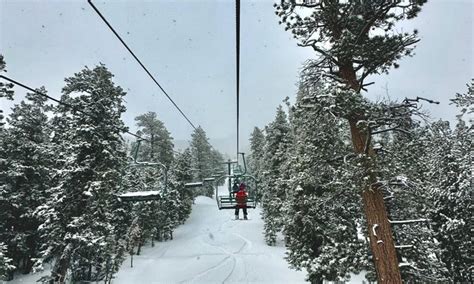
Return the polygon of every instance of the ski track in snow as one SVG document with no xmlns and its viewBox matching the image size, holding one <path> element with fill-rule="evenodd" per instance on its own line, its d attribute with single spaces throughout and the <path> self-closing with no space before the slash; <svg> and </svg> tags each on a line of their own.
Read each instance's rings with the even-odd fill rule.
<svg viewBox="0 0 474 284">
<path fill-rule="evenodd" d="M 174 233 L 174 240 L 160 243 L 155 243 L 155 247 L 146 247 L 142 249 L 142 255 L 134 257 L 134 267 L 130 269 L 130 258 L 125 261 L 113 282 L 114 284 L 129 283 L 304 283 L 305 272 L 291 270 L 284 258 L 285 254 L 285 248 L 281 246 L 277 247 L 270 247 L 265 244 L 263 233 L 263 222 L 260 217 L 260 209 L 248 209 L 252 220 L 233 220 L 234 214 L 233 210 L 218 210 L 215 200 L 205 197 L 198 197 L 193 208 L 191 215 L 185 224 L 178 227 Z M 226 193 L 227 188 L 220 188 Z"/>
<path fill-rule="evenodd" d="M 125 260 L 120 270 L 113 281 L 114 284 L 153 283 L 303 283 L 305 278 L 305 272 L 290 269 L 285 259 L 285 248 L 281 239 L 274 248 L 265 244 L 263 233 L 263 222 L 260 216 L 260 209 L 249 209 L 250 220 L 233 220 L 233 210 L 218 210 L 215 200 L 205 197 L 198 197 L 193 208 L 191 215 L 184 225 L 179 226 L 174 233 L 174 240 L 163 242 L 155 242 L 155 247 L 147 246 L 142 248 L 141 255 L 133 257 L 134 268 L 130 268 L 130 256 Z M 49 274 L 48 270 L 38 274 L 21 275 L 7 284 L 22 283 L 35 283 L 42 276 Z M 348 283 L 361 283 L 364 279 L 363 275 L 357 275 Z M 225 193 L 228 189 L 221 188 Z"/>
<path fill-rule="evenodd" d="M 305 273 L 290 269 L 285 259 L 285 249 L 283 245 L 272 247 L 265 245 L 263 233 L 263 222 L 260 216 L 260 209 L 249 209 L 250 220 L 234 220 L 234 210 L 218 210 L 215 199 L 200 196 L 196 199 L 192 212 L 186 223 L 178 227 L 175 231 L 173 240 L 164 242 L 155 242 L 155 246 L 148 245 L 142 248 L 141 255 L 133 255 L 133 268 L 130 267 L 130 256 L 125 260 L 115 278 L 112 284 L 181 283 L 304 283 Z M 8 283 L 35 283 L 41 276 L 49 273 L 45 271 L 41 274 L 23 275 Z M 224 193 L 228 191 L 225 187 L 221 187 Z"/>
</svg>

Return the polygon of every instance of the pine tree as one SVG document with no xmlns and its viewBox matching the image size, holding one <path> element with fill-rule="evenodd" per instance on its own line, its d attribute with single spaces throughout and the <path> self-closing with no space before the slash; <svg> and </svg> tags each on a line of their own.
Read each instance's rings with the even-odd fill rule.
<svg viewBox="0 0 474 284">
<path fill-rule="evenodd" d="M 61 100 L 77 107 L 73 109 L 62 106 L 57 108 L 55 122 L 57 135 L 59 168 L 55 177 L 56 184 L 52 191 L 52 198 L 37 212 L 46 218 L 40 229 L 43 242 L 42 261 L 55 260 L 51 276 L 54 281 L 65 281 L 69 270 L 72 281 L 110 280 L 120 261 L 117 257 L 124 259 L 123 249 L 118 248 L 125 245 L 116 240 L 126 237 L 118 235 L 126 233 L 126 229 L 117 226 L 127 226 L 127 224 L 115 224 L 115 209 L 120 206 L 114 194 L 118 191 L 121 172 L 125 165 L 125 149 L 121 135 L 125 127 L 119 116 L 126 110 L 123 104 L 124 91 L 112 82 L 112 75 L 103 64 L 92 69 L 86 68 L 72 77 L 65 79 L 66 83 Z"/>
<path fill-rule="evenodd" d="M 449 123 L 441 121 L 432 125 L 432 136 L 428 138 L 432 146 L 430 153 L 431 157 L 429 175 L 432 185 L 429 191 L 432 195 L 430 200 L 434 205 L 430 215 L 433 223 L 433 228 L 435 237 L 441 250 L 440 260 L 446 265 L 448 271 L 446 275 L 450 282 L 461 283 L 473 282 L 472 269 L 474 262 L 471 235 L 474 206 L 472 204 L 472 147 L 473 125 L 468 126 L 463 117 L 464 113 L 474 113 L 474 94 L 472 84 L 466 94 L 458 94 L 453 103 L 462 109 L 454 132 L 449 127 Z"/>
<path fill-rule="evenodd" d="M 363 224 L 361 211 L 359 207 L 360 200 L 355 189 L 357 185 L 353 183 L 354 173 L 352 162 L 345 158 L 349 156 L 350 150 L 348 146 L 350 139 L 344 134 L 347 130 L 345 123 L 342 119 L 334 117 L 323 111 L 323 107 L 318 104 L 319 89 L 312 93 L 306 91 L 300 86 L 296 104 L 292 109 L 292 130 L 294 138 L 293 150 L 291 156 L 288 160 L 286 169 L 290 174 L 284 232 L 287 249 L 287 261 L 294 267 L 299 269 L 305 268 L 308 274 L 308 280 L 312 283 L 321 283 L 325 280 L 336 281 L 346 280 L 349 272 L 357 273 L 368 268 L 368 262 L 366 244 L 364 240 L 358 233 Z"/>
<path fill-rule="evenodd" d="M 193 178 L 198 181 L 202 181 L 206 178 L 211 177 L 213 172 L 213 168 L 215 167 L 216 155 L 214 154 L 205 132 L 200 126 L 191 134 L 191 140 L 190 147 L 192 158 Z M 204 187 L 199 194 L 211 197 L 213 193 L 212 187 Z"/>
<path fill-rule="evenodd" d="M 192 156 L 188 147 L 183 153 L 179 154 L 176 158 L 171 171 L 172 180 L 176 182 L 175 187 L 179 193 L 179 199 L 180 201 L 178 211 L 178 217 L 179 223 L 184 223 L 184 222 L 190 214 L 191 212 L 193 202 L 194 194 L 191 189 L 184 187 L 185 183 L 192 181 L 192 175 L 191 168 Z"/>
<path fill-rule="evenodd" d="M 397 221 L 393 230 L 399 258 L 401 265 L 401 271 L 402 279 L 409 282 L 419 282 L 446 281 L 445 273 L 446 268 L 439 258 L 440 251 L 429 220 L 429 213 L 433 206 L 428 189 L 432 182 L 425 177 L 430 168 L 429 153 L 435 150 L 429 142 L 429 127 L 420 125 L 413 120 L 408 120 L 405 129 L 410 129 L 410 135 L 403 133 L 393 133 L 385 138 L 380 147 L 379 154 L 381 169 L 381 176 L 385 193 L 385 198 L 390 219 Z"/>
<path fill-rule="evenodd" d="M 131 211 L 132 219 L 137 219 L 138 224 L 140 227 L 141 237 L 138 247 L 137 254 L 140 254 L 142 246 L 146 243 L 147 240 L 151 240 L 152 247 L 154 244 L 154 240 L 161 240 L 158 229 L 162 224 L 159 213 L 163 205 L 161 200 L 153 200 L 149 201 L 138 202 L 131 205 Z M 122 189 L 127 192 L 140 191 L 161 191 L 162 193 L 161 199 L 164 199 L 163 190 L 165 186 L 163 179 L 164 179 L 164 172 L 160 169 L 136 166 L 132 166 L 127 169 Z"/>
<path fill-rule="evenodd" d="M 173 160 L 173 147 L 174 147 L 170 133 L 166 128 L 163 122 L 158 119 L 156 112 L 149 112 L 138 116 L 135 119 L 139 128 L 138 134 L 150 141 L 150 142 L 143 141 L 140 146 L 139 156 L 139 160 L 142 160 L 156 162 L 156 161 L 160 162 L 168 168 Z"/>
<path fill-rule="evenodd" d="M 263 173 L 262 192 L 262 204 L 263 208 L 262 215 L 264 222 L 265 239 L 268 245 L 274 245 L 276 241 L 276 234 L 283 228 L 283 217 L 282 208 L 287 196 L 287 189 L 281 180 L 285 179 L 284 175 L 286 171 L 282 171 L 282 166 L 285 162 L 287 152 L 290 143 L 289 136 L 290 127 L 287 118 L 286 114 L 280 105 L 277 109 L 275 120 L 268 125 L 265 129 L 266 134 L 265 141 L 263 161 L 266 167 Z"/>
<path fill-rule="evenodd" d="M 365 156 L 365 160 L 360 163 L 366 174 L 359 176 L 366 182 L 361 182 L 361 193 L 366 216 L 368 233 L 375 225 L 378 229 L 377 235 L 369 234 L 371 248 L 379 282 L 401 283 L 398 261 L 381 189 L 377 182 L 377 166 L 375 153 L 370 145 L 372 129 L 367 124 L 371 119 L 370 106 L 359 93 L 367 86 L 364 81 L 370 75 L 388 71 L 392 66 L 399 67 L 397 62 L 402 56 L 411 56 L 414 44 L 418 43 L 417 32 L 409 33 L 399 33 L 395 31 L 395 22 L 416 17 L 426 0 L 404 2 L 393 1 L 302 1 L 284 0 L 275 5 L 277 14 L 287 30 L 291 31 L 301 46 L 310 47 L 319 55 L 318 59 L 309 62 L 306 67 L 307 75 L 305 81 L 311 86 L 322 77 L 335 83 L 332 95 L 336 103 L 327 105 L 327 109 L 338 116 L 343 117 L 349 122 L 353 146 L 356 154 Z M 383 240 L 383 245 L 377 242 Z"/>
<path fill-rule="evenodd" d="M 49 130 L 47 114 L 48 108 L 45 98 L 29 92 L 26 96 L 26 101 L 22 101 L 19 105 L 15 105 L 10 116 L 7 120 L 9 125 L 8 135 L 2 138 L 2 150 L 6 163 L 3 175 L 4 183 L 0 191 L 0 210 L 1 220 L 0 238 L 8 248 L 7 255 L 12 258 L 13 264 L 20 273 L 29 273 L 33 265 L 33 259 L 38 256 L 39 238 L 37 230 L 41 220 L 34 213 L 37 207 L 45 202 L 47 197 L 47 189 L 50 185 L 50 176 L 53 153 L 49 143 Z M 38 92 L 46 92 L 43 88 Z"/>
<path fill-rule="evenodd" d="M 1 191 L 4 187 L 5 178 L 4 174 L 7 168 L 7 163 L 5 155 L 4 148 L 0 146 L 0 189 Z M 14 86 L 8 83 L 7 84 L 0 81 L 0 99 L 5 98 L 11 100 L 13 99 L 14 92 L 10 89 Z M 0 109 L 0 145 L 3 145 L 3 140 L 8 134 L 5 128 L 4 118 L 2 109 Z M 0 74 L 6 71 L 6 64 L 3 55 L 0 54 Z"/>
<path fill-rule="evenodd" d="M 8 137 L 9 133 L 7 129 L 5 129 L 3 110 L 0 108 L 0 207 L 3 209 L 9 206 L 8 199 L 3 199 L 3 193 L 8 190 L 6 183 L 6 173 L 9 166 L 8 163 L 5 148 L 5 139 Z M 13 271 L 15 268 L 12 264 L 12 259 L 7 256 L 7 246 L 0 240 L 0 279 L 10 280 Z M 0 82 L 0 99 L 5 97 L 8 99 L 13 99 L 13 90 L 12 92 L 4 82 Z M 9 214 L 5 214 L 5 210 L 0 210 L 0 230 L 3 232 L 7 230 L 7 225 L 5 221 L 9 218 Z M 0 74 L 5 72 L 5 62 L 3 57 L 0 53 Z M 10 91 L 10 93 L 6 92 Z"/>
<path fill-rule="evenodd" d="M 263 179 L 264 162 L 263 159 L 264 153 L 265 137 L 263 131 L 256 126 L 251 134 L 250 141 L 250 153 L 248 161 L 249 172 L 256 178 L 258 183 L 261 183 Z M 262 193 L 260 189 L 256 194 L 256 198 L 259 202 L 262 197 Z"/>
<path fill-rule="evenodd" d="M 0 99 L 5 97 L 7 99 L 11 100 L 13 99 L 14 91 L 12 90 L 13 86 L 13 84 L 9 83 L 4 83 L 0 81 Z M 7 71 L 6 70 L 6 64 L 4 58 L 2 54 L 0 54 L 0 74 Z M 3 120 L 4 118 L 2 109 L 0 109 L 0 131 L 3 126 Z"/>
<path fill-rule="evenodd" d="M 7 251 L 7 246 L 2 243 L 0 243 L 0 280 L 8 280 L 11 272 L 12 271 L 16 268 L 12 263 L 12 259 L 11 259 L 6 255 Z"/>
<path fill-rule="evenodd" d="M 250 153 L 248 161 L 249 167 L 249 171 L 255 176 L 256 176 L 259 180 L 262 174 L 263 163 L 264 149 L 265 137 L 263 132 L 259 127 L 255 127 L 250 137 Z"/>
</svg>

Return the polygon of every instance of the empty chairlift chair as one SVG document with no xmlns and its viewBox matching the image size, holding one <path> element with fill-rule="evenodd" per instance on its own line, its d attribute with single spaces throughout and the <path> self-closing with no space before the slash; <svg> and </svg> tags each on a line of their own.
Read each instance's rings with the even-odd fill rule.
<svg viewBox="0 0 474 284">
<path fill-rule="evenodd" d="M 167 168 L 163 164 L 156 162 L 137 162 L 137 155 L 141 140 L 138 139 L 134 155 L 134 161 L 126 167 L 125 172 L 132 168 L 152 168 L 157 169 L 161 173 L 162 179 L 161 186 L 159 186 L 153 190 L 139 191 L 134 191 L 129 188 L 123 188 L 123 181 L 122 184 L 122 190 L 126 192 L 117 195 L 119 200 L 127 202 L 147 201 L 154 200 L 159 200 L 166 191 L 167 185 Z"/>
</svg>

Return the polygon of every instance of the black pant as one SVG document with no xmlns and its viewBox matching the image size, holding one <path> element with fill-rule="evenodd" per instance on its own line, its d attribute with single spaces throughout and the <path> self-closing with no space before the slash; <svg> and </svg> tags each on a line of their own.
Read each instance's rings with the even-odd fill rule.
<svg viewBox="0 0 474 284">
<path fill-rule="evenodd" d="M 240 207 L 236 206 L 235 209 L 235 215 L 239 216 L 237 215 L 239 215 L 239 211 Z M 243 212 L 244 216 L 247 216 L 247 207 L 243 207 L 242 210 L 243 208 Z"/>
</svg>

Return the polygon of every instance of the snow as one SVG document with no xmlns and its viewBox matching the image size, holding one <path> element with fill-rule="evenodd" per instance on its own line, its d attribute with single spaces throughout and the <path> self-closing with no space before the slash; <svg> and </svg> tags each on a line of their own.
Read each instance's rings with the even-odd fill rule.
<svg viewBox="0 0 474 284">
<path fill-rule="evenodd" d="M 200 196 L 196 199 L 191 216 L 185 224 L 176 229 L 173 241 L 157 243 L 155 247 L 146 247 L 139 256 L 134 256 L 133 262 L 134 267 L 130 268 L 130 259 L 125 260 L 113 283 L 202 283 L 244 282 L 287 283 L 303 283 L 305 278 L 305 272 L 291 270 L 284 259 L 285 253 L 284 246 L 271 247 L 266 245 L 263 236 L 263 222 L 260 217 L 260 209 L 249 209 L 249 221 L 234 220 L 233 210 L 218 210 L 214 199 Z"/>
<path fill-rule="evenodd" d="M 261 208 L 249 209 L 249 220 L 234 220 L 233 210 L 218 210 L 215 200 L 207 197 L 199 196 L 196 200 L 191 214 L 186 223 L 175 230 L 173 240 L 155 243 L 155 247 L 147 246 L 143 248 L 140 255 L 133 255 L 133 268 L 130 267 L 130 256 L 126 259 L 113 281 L 114 284 L 127 283 L 247 283 L 305 283 L 305 272 L 290 269 L 285 259 L 285 248 L 283 242 L 277 242 L 276 246 L 272 247 L 265 244 L 263 233 L 263 221 L 261 217 Z M 47 270 L 37 274 L 19 275 L 14 280 L 6 283 L 12 284 L 19 283 L 35 283 L 41 277 L 49 274 Z M 357 275 L 351 275 L 352 283 L 362 283 L 364 273 Z M 227 192 L 227 188 L 223 185 L 219 190 Z M 128 193 L 130 194 L 144 194 L 143 193 Z"/>
<path fill-rule="evenodd" d="M 376 230 L 379 225 L 377 224 L 373 224 L 372 228 L 373 234 L 373 236 L 377 237 L 377 235 Z"/>
<path fill-rule="evenodd" d="M 161 193 L 161 191 L 137 191 L 135 192 L 130 192 L 122 194 L 118 197 L 134 197 L 151 196 L 160 195 Z"/>
<path fill-rule="evenodd" d="M 392 224 L 405 224 L 421 222 L 426 222 L 430 220 L 423 218 L 419 219 L 415 219 L 405 220 L 389 220 L 389 223 Z"/>
<path fill-rule="evenodd" d="M 194 182 L 190 183 L 186 183 L 185 186 L 188 187 L 194 187 L 201 186 L 204 184 L 201 182 Z"/>
</svg>

